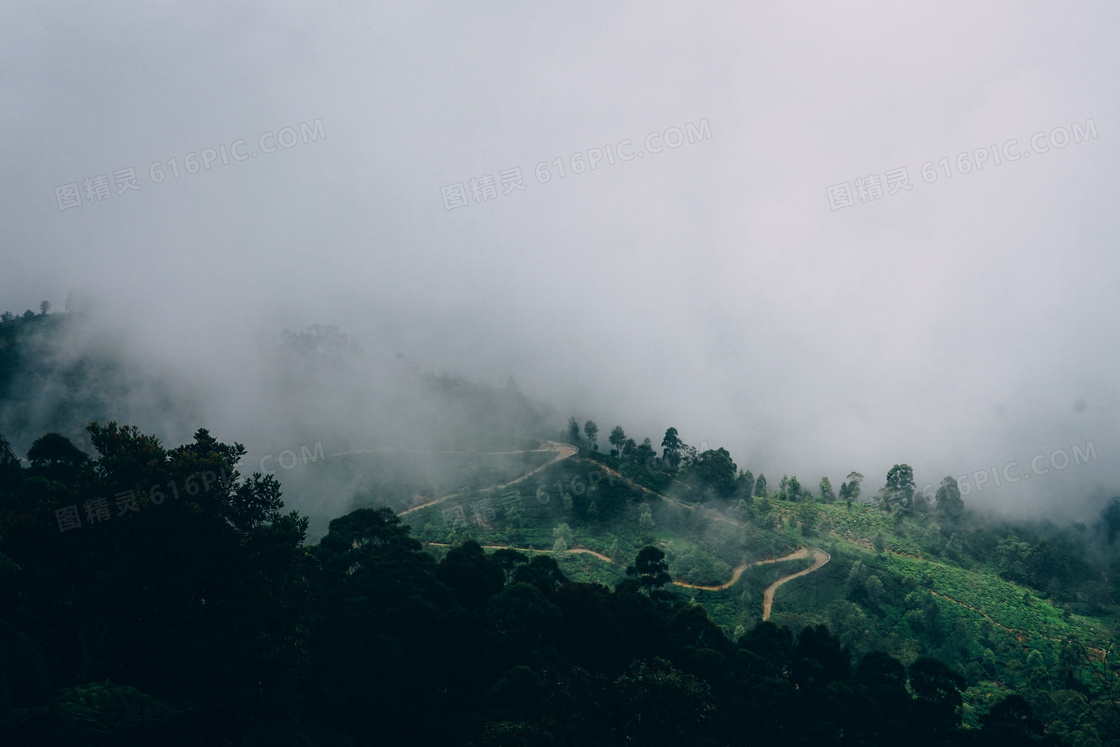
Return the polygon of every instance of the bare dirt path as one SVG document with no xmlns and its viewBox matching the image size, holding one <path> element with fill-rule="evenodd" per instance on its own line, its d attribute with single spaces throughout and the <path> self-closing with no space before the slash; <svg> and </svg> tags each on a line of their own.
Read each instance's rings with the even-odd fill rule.
<svg viewBox="0 0 1120 747">
<path fill-rule="evenodd" d="M 496 486 L 492 489 L 501 489 L 522 481 L 536 473 L 560 461 L 571 457 L 578 453 L 578 449 L 570 444 L 548 441 L 543 442 L 550 448 L 529 450 L 534 453 L 549 452 L 556 454 L 555 457 L 512 481 Z M 458 496 L 458 493 L 453 493 L 412 507 L 401 512 L 398 516 L 403 516 L 415 511 L 438 504 Z M 515 454 L 524 452 L 425 452 L 429 453 L 440 453 L 475 454 L 479 455 L 492 454 Z M 371 451 L 347 452 L 345 453 L 375 453 Z"/>
<path fill-rule="evenodd" d="M 715 586 L 695 585 L 680 581 L 672 581 L 675 586 L 712 591 L 725 590 L 736 583 L 749 565 L 762 565 L 808 557 L 809 549 L 803 547 L 783 557 L 763 560 L 737 566 L 733 571 L 732 577 L 727 583 Z M 513 481 L 497 486 L 500 489 L 517 483 L 561 460 L 569 458 L 578 453 L 578 449 L 570 444 L 548 441 L 544 441 L 549 448 L 532 450 L 536 452 L 545 451 L 556 453 L 554 458 Z M 763 620 L 768 619 L 774 594 L 778 586 L 792 579 L 816 570 L 831 559 L 827 553 L 814 548 L 813 553 L 815 561 L 812 567 L 778 580 L 765 591 Z M 696 506 L 688 505 L 631 482 L 646 493 L 650 493 L 666 501 L 694 511 Z M 401 512 L 400 516 L 450 499 L 459 494 L 451 494 L 413 507 Z M 606 562 L 617 565 L 606 555 L 584 548 L 570 548 L 568 552 L 591 554 Z M 482 545 L 488 549 L 509 549 L 521 552 L 551 552 L 532 548 L 520 548 L 492 545 Z M 742 524 L 712 511 L 709 517 L 743 528 Z M 599 464 L 603 470 L 625 480 L 621 474 L 605 465 Z M 428 542 L 435 546 L 448 546 L 444 543 Z M 464 453 L 460 452 L 437 452 L 442 453 Z M 493 452 L 498 453 L 520 453 L 516 452 Z M 367 452 L 345 452 L 350 453 L 371 453 Z"/>
<path fill-rule="evenodd" d="M 771 564 L 796 559 L 800 559 L 809 557 L 809 551 L 806 547 L 802 547 L 797 550 L 785 556 L 777 558 L 763 560 L 752 563 L 752 565 L 760 565 Z"/>
<path fill-rule="evenodd" d="M 832 559 L 829 554 L 814 547 L 812 553 L 815 562 L 808 568 L 780 579 L 776 581 L 765 590 L 763 612 L 762 620 L 765 621 L 769 619 L 771 612 L 774 596 L 777 588 L 789 581 L 817 570 Z"/>
<path fill-rule="evenodd" d="M 572 552 L 588 554 L 592 555 L 609 563 L 613 563 L 613 561 L 607 556 L 601 553 L 589 549 L 581 548 L 572 548 L 567 551 Z"/>
<path fill-rule="evenodd" d="M 532 548 L 520 548 L 507 546 L 493 545 L 481 545 L 486 549 L 505 549 L 528 553 L 541 553 L 546 554 L 554 551 L 549 550 L 544 550 Z M 609 563 L 614 563 L 611 559 L 603 554 L 586 548 L 570 548 L 567 552 L 590 554 Z M 448 543 L 426 542 L 425 544 L 436 546 L 448 547 Z"/>
<path fill-rule="evenodd" d="M 360 454 L 402 453 L 423 454 L 436 454 L 477 455 L 513 455 L 527 453 L 555 452 L 555 448 L 541 448 L 510 451 L 490 452 L 466 451 L 446 451 L 384 448 L 380 449 L 359 450 L 334 453 L 326 456 L 331 457 Z"/>
<path fill-rule="evenodd" d="M 808 548 L 803 547 L 783 557 L 755 561 L 749 564 L 741 564 L 734 569 L 732 577 L 727 583 L 715 586 L 695 585 L 680 581 L 672 581 L 673 584 L 682 587 L 713 591 L 718 591 L 726 589 L 735 584 L 748 566 L 772 564 L 789 560 L 804 558 L 809 556 Z M 481 545 L 486 549 L 507 549 L 520 552 L 549 554 L 554 551 L 534 548 L 524 548 L 496 545 Z M 571 548 L 565 552 L 579 553 L 592 555 L 608 563 L 619 565 L 603 554 L 593 550 L 578 547 Z M 784 578 L 768 589 L 772 598 L 772 590 L 779 584 L 789 579 L 809 572 L 816 569 L 820 565 L 815 566 Z M 428 545 L 447 547 L 448 543 L 427 542 Z M 828 554 L 819 551 L 823 556 Z"/>
<path fill-rule="evenodd" d="M 674 504 L 682 508 L 696 512 L 697 504 L 687 504 L 664 495 L 630 480 L 617 471 L 609 467 L 605 464 L 599 463 L 600 467 L 609 474 L 617 477 L 643 492 L 655 496 L 668 503 Z M 706 516 L 712 520 L 725 522 L 742 529 L 746 528 L 743 524 L 715 511 L 709 511 Z M 691 492 L 691 487 L 673 477 L 674 482 L 678 483 Z"/>
<path fill-rule="evenodd" d="M 797 550 L 783 557 L 755 561 L 749 564 L 741 564 L 734 569 L 731 580 L 725 584 L 714 586 L 694 585 L 679 581 L 672 582 L 676 585 L 688 588 L 693 588 L 712 591 L 718 591 L 726 589 L 735 584 L 748 566 L 772 564 L 789 560 L 808 557 L 808 551 L 806 547 L 802 547 Z"/>
<path fill-rule="evenodd" d="M 682 587 L 714 591 L 719 591 L 727 588 L 736 583 L 747 566 L 746 564 L 741 564 L 734 569 L 732 577 L 730 581 L 724 584 L 716 586 L 695 585 L 679 581 L 673 581 L 674 584 Z"/>
</svg>

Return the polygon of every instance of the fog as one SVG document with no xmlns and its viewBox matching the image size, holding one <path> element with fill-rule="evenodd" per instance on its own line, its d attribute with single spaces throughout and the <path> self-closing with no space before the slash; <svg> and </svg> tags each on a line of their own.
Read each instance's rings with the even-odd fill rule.
<svg viewBox="0 0 1120 747">
<path fill-rule="evenodd" d="M 0 311 L 85 298 L 93 329 L 66 343 L 78 350 L 109 344 L 130 362 L 118 418 L 177 445 L 201 426 L 260 455 L 336 438 L 351 449 L 407 442 L 420 400 L 404 393 L 411 367 L 499 387 L 511 376 L 555 428 L 574 416 L 655 442 L 673 425 L 688 444 L 726 447 L 739 465 L 771 480 L 795 473 L 806 487 L 859 470 L 874 491 L 894 463 L 910 463 L 919 486 L 986 470 L 989 482 L 964 500 L 1002 514 L 1083 521 L 1120 490 L 1116 323 L 1120 310 L 1116 185 L 1120 10 L 1111 4 L 961 3 L 921 9 L 873 3 L 711 5 L 700 8 L 664 3 L 466 6 L 447 4 L 193 4 L 0 7 L 0 261 Z M 270 346 L 315 324 L 334 326 L 361 350 L 360 363 L 280 381 Z M 157 397 L 142 385 L 153 380 L 173 394 Z"/>
</svg>

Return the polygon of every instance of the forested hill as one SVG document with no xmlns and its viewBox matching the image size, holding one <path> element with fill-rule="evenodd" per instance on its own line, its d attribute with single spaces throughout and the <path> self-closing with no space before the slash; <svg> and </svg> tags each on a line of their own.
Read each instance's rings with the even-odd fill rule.
<svg viewBox="0 0 1120 747">
<path fill-rule="evenodd" d="M 666 592 L 667 564 L 658 548 L 643 548 L 616 588 L 570 581 L 552 557 L 503 550 L 490 554 L 468 539 L 435 561 L 390 509 L 359 509 L 335 520 L 319 545 L 302 545 L 306 520 L 283 510 L 277 482 L 269 476 L 240 477 L 232 469 L 242 451 L 199 432 L 192 443 L 168 450 L 147 435 L 111 424 L 88 429 L 96 451 L 91 460 L 59 436 L 38 440 L 25 470 L 3 449 L 2 496 L 0 731 L 12 744 L 260 744 L 279 745 L 470 744 L 474 745 L 852 743 L 863 744 L 1026 743 L 1041 730 L 1026 699 L 1004 697 L 982 717 L 982 729 L 960 730 L 964 677 L 936 658 L 917 657 L 906 666 L 888 653 L 869 651 L 853 661 L 851 650 L 822 624 L 799 629 L 761 622 L 732 641 L 701 607 Z"/>
<path fill-rule="evenodd" d="M 202 429 L 174 448 L 138 428 L 94 423 L 77 439 L 46 431 L 19 448 L 0 437 L 0 744 L 207 745 L 719 745 L 798 744 L 1120 745 L 1117 669 L 1109 653 L 1116 634 L 1120 501 L 1107 505 L 1094 525 L 996 525 L 974 514 L 950 477 L 926 500 L 905 463 L 878 477 L 856 473 L 808 487 L 791 474 L 767 479 L 719 448 L 699 451 L 670 428 L 658 439 L 628 435 L 621 424 L 601 431 L 593 420 L 552 422 L 511 387 L 489 388 L 416 372 L 406 364 L 403 375 L 449 398 L 423 415 L 434 428 L 444 421 L 456 437 L 326 451 L 289 472 L 238 471 L 247 451 Z M 360 366 L 361 352 L 335 330 L 314 328 L 284 341 L 286 385 L 299 387 L 309 375 Z M 77 317 L 34 315 L 0 324 L 11 370 L 59 376 L 35 355 Z M 451 428 L 486 404 L 507 408 L 513 427 Z M 300 505 L 336 506 L 323 533 L 308 541 L 308 512 L 284 506 L 292 484 Z M 69 370 L 71 391 L 97 392 L 108 413 L 113 395 L 87 367 Z"/>
<path fill-rule="evenodd" d="M 198 357 L 179 351 L 174 357 L 141 348 L 122 331 L 93 312 L 50 313 L 46 301 L 40 313 L 0 314 L 0 431 L 21 451 L 45 432 L 59 432 L 88 450 L 87 424 L 115 419 L 184 441 L 202 425 L 231 434 L 248 445 L 251 456 L 273 453 L 296 444 L 322 442 L 335 452 L 383 447 L 425 449 L 472 449 L 482 451 L 526 448 L 552 416 L 547 407 L 523 395 L 512 378 L 497 386 L 474 383 L 447 373 L 425 370 L 395 351 L 367 350 L 332 325 L 312 325 L 304 331 L 250 339 L 224 357 L 212 348 L 207 355 L 238 361 L 225 372 L 215 372 Z"/>
</svg>

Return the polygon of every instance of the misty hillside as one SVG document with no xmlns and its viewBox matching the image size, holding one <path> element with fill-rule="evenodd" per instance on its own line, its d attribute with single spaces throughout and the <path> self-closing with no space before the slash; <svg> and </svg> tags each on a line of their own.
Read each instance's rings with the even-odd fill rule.
<svg viewBox="0 0 1120 747">
<path fill-rule="evenodd" d="M 278 401 L 299 397 L 321 438 L 265 454 L 215 440 L 205 428 L 177 448 L 110 419 L 116 409 L 164 424 L 199 418 L 181 380 L 138 377 L 124 343 L 92 336 L 86 315 L 41 313 L 0 322 L 3 421 L 15 433 L 45 429 L 25 448 L 0 439 L 0 553 L 7 659 L 0 661 L 0 734 L 27 744 L 374 744 L 420 739 L 459 744 L 678 743 L 747 744 L 736 724 L 747 713 L 757 739 L 832 740 L 854 733 L 865 744 L 894 744 L 918 722 L 929 732 L 915 744 L 1120 744 L 1120 724 L 1110 716 L 1118 673 L 1107 657 L 1120 628 L 1120 497 L 1090 523 L 1008 522 L 972 509 L 953 476 L 925 495 L 907 464 L 896 464 L 882 480 L 856 473 L 806 486 L 795 476 L 756 473 L 721 447 L 696 449 L 669 427 L 660 438 L 558 416 L 523 396 L 512 381 L 498 388 L 425 372 L 399 358 L 379 360 L 335 328 L 314 327 L 256 351 Z M 369 374 L 403 399 L 375 402 L 345 386 Z M 99 568 L 93 597 L 74 579 L 48 585 L 73 565 Z M 390 428 L 352 429 L 375 410 L 394 415 Z M 331 408 L 345 403 L 351 431 L 330 427 Z M 357 661 L 389 689 L 348 673 Z M 229 644 L 197 637 L 197 630 L 220 630 Z M 109 425 L 78 425 L 101 414 Z"/>
<path fill-rule="evenodd" d="M 400 356 L 378 358 L 336 329 L 317 325 L 297 334 L 285 331 L 276 339 L 262 338 L 246 365 L 252 367 L 252 389 L 217 415 L 203 383 L 185 378 L 171 367 L 157 368 L 117 332 L 96 324 L 87 314 L 70 312 L 16 317 L 0 324 L 0 422 L 18 451 L 23 452 L 44 432 L 59 432 L 89 450 L 86 424 L 114 420 L 135 424 L 173 439 L 209 423 L 249 447 L 240 470 L 284 473 L 289 504 L 312 516 L 312 537 L 322 536 L 328 521 L 348 504 L 338 497 L 376 486 L 381 493 L 411 495 L 457 487 L 479 468 L 478 458 L 441 452 L 497 452 L 489 460 L 497 470 L 516 453 L 535 448 L 546 431 L 548 407 L 524 397 L 510 378 L 500 386 L 489 386 L 423 370 Z"/>
<path fill-rule="evenodd" d="M 0 3 L 0 745 L 456 746 L 1037 745 L 1120 747 L 1120 292 L 1115 174 L 1120 170 L 1120 5 L 1113 3 L 666 3 L 457 4 L 451 3 Z"/>
<path fill-rule="evenodd" d="M 244 404 L 253 420 L 237 424 L 245 441 L 254 436 L 254 448 L 323 441 L 337 452 L 384 447 L 436 450 L 508 450 L 522 448 L 544 432 L 547 408 L 524 397 L 511 378 L 498 387 L 468 382 L 455 376 L 424 371 L 399 354 L 392 358 L 374 356 L 334 327 L 315 325 L 300 333 L 285 331 L 277 340 L 261 339 L 249 362 L 260 376 L 253 379 L 252 401 Z M 89 445 L 83 429 L 88 422 L 120 418 L 173 434 L 196 429 L 211 411 L 204 386 L 180 376 L 172 367 L 153 367 L 145 352 L 131 347 L 123 333 L 92 322 L 88 314 L 70 312 L 14 317 L 0 325 L 0 416 L 13 443 L 23 448 L 44 431 L 56 431 Z M 274 432 L 281 431 L 289 441 L 280 442 Z"/>
</svg>

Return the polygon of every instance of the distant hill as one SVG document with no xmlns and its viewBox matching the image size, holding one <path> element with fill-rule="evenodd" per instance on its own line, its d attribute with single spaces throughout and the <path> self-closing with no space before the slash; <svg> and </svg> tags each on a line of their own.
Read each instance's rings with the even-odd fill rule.
<svg viewBox="0 0 1120 747">
<path fill-rule="evenodd" d="M 315 325 L 300 333 L 287 332 L 242 353 L 247 364 L 225 377 L 206 380 L 135 346 L 122 331 L 107 329 L 87 314 L 67 313 L 11 317 L 0 324 L 0 429 L 20 452 L 44 432 L 57 431 L 88 448 L 84 427 L 91 421 L 135 422 L 146 430 L 160 430 L 169 439 L 182 438 L 204 423 L 235 433 L 254 450 L 250 456 L 267 454 L 299 443 L 322 441 L 335 451 L 381 448 L 418 448 L 442 450 L 519 450 L 549 432 L 547 407 L 524 396 L 511 381 L 500 387 L 479 384 L 453 376 L 425 371 L 402 358 L 370 353 L 334 327 Z"/>
</svg>

